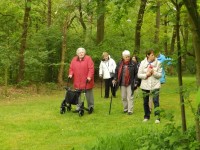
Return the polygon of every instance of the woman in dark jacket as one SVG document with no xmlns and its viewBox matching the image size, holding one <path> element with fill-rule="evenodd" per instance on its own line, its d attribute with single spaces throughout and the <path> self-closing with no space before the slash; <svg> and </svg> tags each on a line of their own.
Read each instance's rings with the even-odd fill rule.
<svg viewBox="0 0 200 150">
<path fill-rule="evenodd" d="M 113 84 L 117 84 L 116 83 L 120 86 L 121 94 L 121 96 L 122 100 L 124 113 L 128 113 L 128 115 L 131 115 L 133 112 L 133 99 L 132 90 L 131 86 L 137 86 L 137 83 L 134 81 L 137 81 L 137 67 L 135 63 L 132 60 L 130 56 L 130 52 L 128 50 L 124 50 L 122 53 L 122 59 L 117 65 L 115 72 L 115 76 L 113 82 Z"/>
</svg>

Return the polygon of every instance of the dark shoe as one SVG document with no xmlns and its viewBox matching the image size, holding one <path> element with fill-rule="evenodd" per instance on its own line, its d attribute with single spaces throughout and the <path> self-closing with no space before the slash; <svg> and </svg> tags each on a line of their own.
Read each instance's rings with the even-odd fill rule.
<svg viewBox="0 0 200 150">
<path fill-rule="evenodd" d="M 110 98 L 105 96 L 104 96 L 105 99 Z"/>
<path fill-rule="evenodd" d="M 124 113 L 127 113 L 129 111 L 125 110 Z"/>
<path fill-rule="evenodd" d="M 60 110 L 60 114 L 64 114 L 66 112 L 66 108 L 65 107 L 61 107 Z"/>
<path fill-rule="evenodd" d="M 132 115 L 133 113 L 132 112 L 128 112 L 128 115 Z"/>
<path fill-rule="evenodd" d="M 88 112 L 90 114 L 92 114 L 93 110 L 94 111 L 93 107 L 91 107 Z"/>
</svg>

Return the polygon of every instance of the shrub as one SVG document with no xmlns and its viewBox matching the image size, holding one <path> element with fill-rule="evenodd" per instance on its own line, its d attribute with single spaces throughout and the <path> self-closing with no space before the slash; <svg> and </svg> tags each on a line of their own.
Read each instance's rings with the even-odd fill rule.
<svg viewBox="0 0 200 150">
<path fill-rule="evenodd" d="M 120 150 L 124 149 L 128 150 L 137 149 L 143 150 L 158 149 L 169 150 L 173 150 L 182 149 L 180 150 L 187 149 L 192 149 L 194 150 L 199 149 L 200 144 L 195 140 L 195 131 L 194 127 L 190 127 L 187 131 L 187 132 L 183 133 L 180 126 L 176 127 L 174 123 L 169 123 L 165 125 L 165 127 L 161 130 L 159 130 L 155 128 L 153 130 L 148 128 L 132 129 L 130 130 L 126 133 L 118 135 L 113 135 L 109 137 L 99 139 L 98 143 L 91 149 L 94 150 L 98 150 L 111 149 Z"/>
</svg>

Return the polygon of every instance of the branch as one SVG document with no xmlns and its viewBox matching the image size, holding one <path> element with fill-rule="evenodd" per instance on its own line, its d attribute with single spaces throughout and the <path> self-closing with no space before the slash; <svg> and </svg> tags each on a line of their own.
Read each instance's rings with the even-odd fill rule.
<svg viewBox="0 0 200 150">
<path fill-rule="evenodd" d="M 68 29 L 71 25 L 73 21 L 76 17 L 76 15 L 74 15 L 70 20 L 67 26 Z"/>
<path fill-rule="evenodd" d="M 187 54 L 189 56 L 195 57 L 195 54 L 192 53 L 187 51 L 186 55 Z"/>
</svg>

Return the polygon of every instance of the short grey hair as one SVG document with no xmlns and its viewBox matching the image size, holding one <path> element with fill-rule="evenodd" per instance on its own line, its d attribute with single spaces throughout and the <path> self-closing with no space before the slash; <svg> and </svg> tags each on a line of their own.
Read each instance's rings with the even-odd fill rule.
<svg viewBox="0 0 200 150">
<path fill-rule="evenodd" d="M 79 52 L 84 52 L 86 55 L 86 50 L 83 48 L 78 48 L 76 52 L 77 56 Z"/>
<path fill-rule="evenodd" d="M 128 50 L 124 50 L 122 53 L 123 58 L 125 56 L 130 56 L 130 51 Z"/>
</svg>

